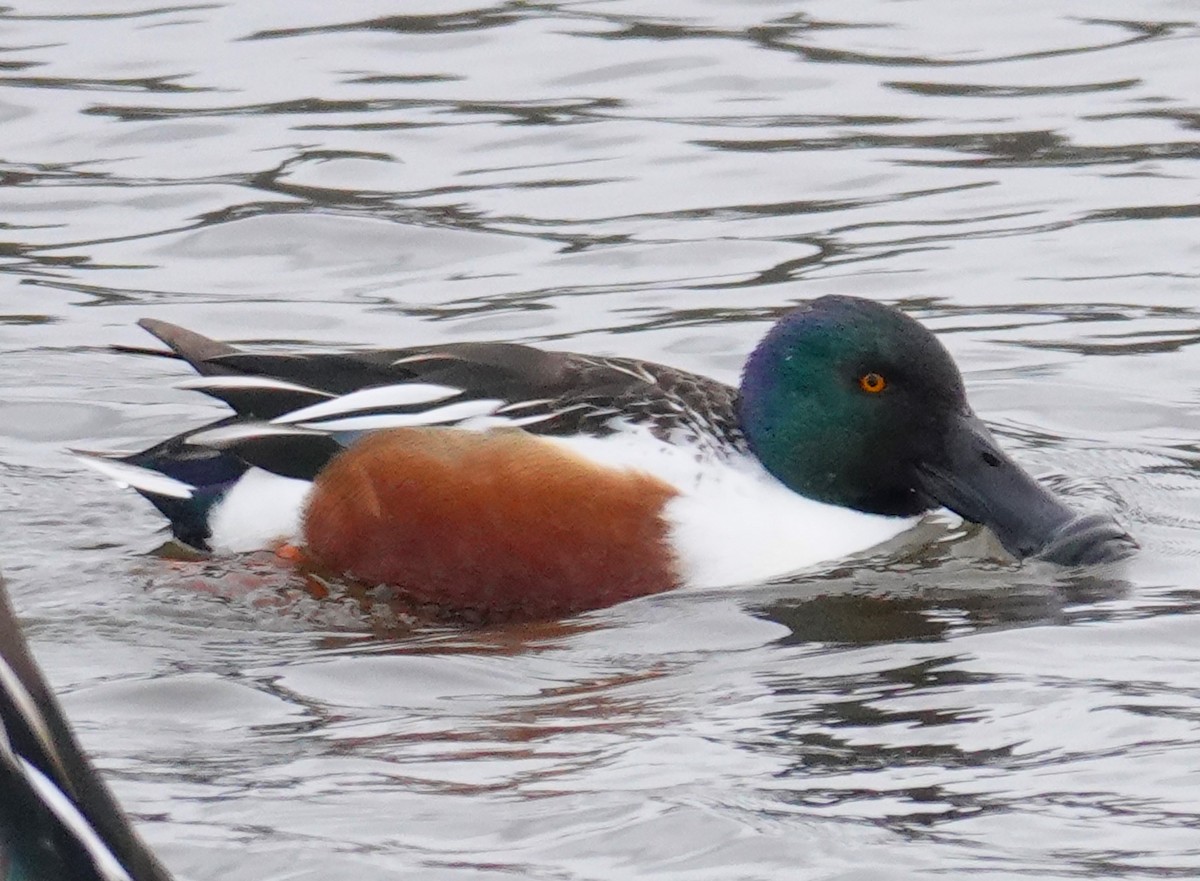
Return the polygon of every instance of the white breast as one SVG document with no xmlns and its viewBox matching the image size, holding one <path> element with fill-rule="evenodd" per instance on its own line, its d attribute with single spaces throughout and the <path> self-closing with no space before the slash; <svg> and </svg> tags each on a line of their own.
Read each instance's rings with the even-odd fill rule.
<svg viewBox="0 0 1200 881">
<path fill-rule="evenodd" d="M 709 588 L 748 584 L 786 575 L 825 562 L 832 562 L 883 543 L 912 527 L 919 518 L 872 515 L 808 499 L 787 488 L 751 457 L 739 456 L 730 461 L 716 459 L 696 449 L 664 443 L 645 431 L 633 430 L 604 438 L 579 437 L 554 440 L 595 462 L 645 471 L 676 487 L 680 494 L 668 504 L 665 514 L 685 587 Z"/>
</svg>

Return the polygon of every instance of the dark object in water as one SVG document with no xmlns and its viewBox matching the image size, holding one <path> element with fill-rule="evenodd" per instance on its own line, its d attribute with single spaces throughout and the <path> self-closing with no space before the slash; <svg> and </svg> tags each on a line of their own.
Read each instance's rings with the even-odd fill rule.
<svg viewBox="0 0 1200 881">
<path fill-rule="evenodd" d="M 93 881 L 169 881 L 171 875 L 146 846 L 79 745 L 27 647 L 11 607 L 5 587 L 0 580 L 0 877 L 5 881 Z"/>
</svg>

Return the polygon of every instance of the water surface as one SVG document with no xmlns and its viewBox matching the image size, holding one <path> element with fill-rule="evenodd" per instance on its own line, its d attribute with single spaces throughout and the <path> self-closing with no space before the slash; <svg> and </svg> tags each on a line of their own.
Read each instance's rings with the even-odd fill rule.
<svg viewBox="0 0 1200 881">
<path fill-rule="evenodd" d="M 1200 138 L 1197 7 L 1189 2 L 683 2 L 238 2 L 179 5 L 55 0 L 0 9 L 0 555 L 34 647 L 90 750 L 167 864 L 188 878 L 666 879 L 1191 878 L 1200 870 L 1200 590 L 1200 358 Z M 732 381 L 754 340 L 794 301 L 845 292 L 896 303 L 937 330 L 963 367 L 973 401 L 1021 462 L 1084 508 L 1114 509 L 1144 550 L 1117 572 L 1073 573 L 1003 562 L 985 538 L 938 527 L 929 548 L 782 584 L 708 595 L 662 595 L 556 624 L 473 631 L 427 628 L 385 636 L 350 607 L 274 609 L 185 590 L 188 571 L 147 555 L 162 539 L 155 514 L 65 457 L 64 447 L 134 448 L 219 414 L 218 405 L 172 387 L 184 368 L 109 350 L 148 342 L 133 322 L 150 315 L 243 343 L 322 347 L 501 339 L 655 358 Z"/>
</svg>

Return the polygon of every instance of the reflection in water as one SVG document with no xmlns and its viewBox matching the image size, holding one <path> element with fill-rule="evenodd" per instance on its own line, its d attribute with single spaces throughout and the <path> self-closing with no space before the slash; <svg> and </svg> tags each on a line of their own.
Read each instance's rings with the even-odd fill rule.
<svg viewBox="0 0 1200 881">
<path fill-rule="evenodd" d="M 1180 3 L 1090 3 L 1084 17 L 1053 3 L 1015 9 L 924 0 L 902 4 L 601 2 L 345 9 L 315 2 L 167 6 L 138 3 L 17 5 L 0 11 L 0 205 L 0 552 L 25 624 L 82 737 L 157 850 L 180 875 L 197 878 L 724 878 L 1109 877 L 1195 876 L 1197 661 L 1199 452 L 1195 56 L 1200 22 Z M 218 412 L 169 387 L 170 365 L 119 356 L 110 344 L 137 344 L 134 320 L 157 316 L 224 339 L 331 348 L 498 338 L 651 358 L 732 381 L 762 329 L 796 299 L 843 292 L 895 302 L 935 328 L 964 368 L 973 403 L 1019 459 L 1082 510 L 1115 509 L 1144 550 L 1119 570 L 1065 572 L 1004 562 L 981 535 L 933 522 L 918 552 L 882 553 L 821 575 L 721 594 L 660 595 L 558 624 L 469 630 L 418 620 L 369 590 L 322 598 L 261 560 L 201 564 L 142 557 L 157 521 L 138 502 L 76 472 L 62 448 L 135 448 Z"/>
<path fill-rule="evenodd" d="M 867 565 L 801 581 L 790 587 L 776 586 L 772 592 L 784 594 L 765 604 L 752 606 L 755 614 L 788 627 L 790 633 L 780 644 L 864 645 L 902 640 L 945 641 L 965 633 L 1023 626 L 1075 624 L 1107 618 L 1102 604 L 1123 599 L 1133 587 L 1127 580 L 1089 573 L 1061 574 L 1045 563 L 1029 567 L 1048 578 L 1034 581 L 1017 566 L 981 568 L 978 561 L 948 559 L 944 554 L 935 554 L 924 560 L 878 568 Z"/>
</svg>

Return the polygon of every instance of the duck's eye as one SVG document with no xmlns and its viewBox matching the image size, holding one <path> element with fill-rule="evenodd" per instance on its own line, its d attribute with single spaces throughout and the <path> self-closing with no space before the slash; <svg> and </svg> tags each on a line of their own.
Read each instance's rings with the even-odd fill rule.
<svg viewBox="0 0 1200 881">
<path fill-rule="evenodd" d="M 886 388 L 887 384 L 885 379 L 881 374 L 874 372 L 869 372 L 859 377 L 859 384 L 862 390 L 868 393 L 874 394 L 882 392 Z"/>
</svg>

